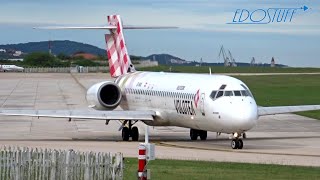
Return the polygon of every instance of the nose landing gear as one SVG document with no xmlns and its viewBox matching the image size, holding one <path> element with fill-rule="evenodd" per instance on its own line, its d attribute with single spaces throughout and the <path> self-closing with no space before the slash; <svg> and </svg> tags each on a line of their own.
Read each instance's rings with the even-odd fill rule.
<svg viewBox="0 0 320 180">
<path fill-rule="evenodd" d="M 243 141 L 240 139 L 234 139 L 231 141 L 231 145 L 232 149 L 242 149 L 243 147 Z"/>
<path fill-rule="evenodd" d="M 231 145 L 232 149 L 242 149 L 244 144 L 243 143 L 242 139 L 240 139 L 241 134 L 239 134 L 236 132 L 234 133 L 233 134 L 233 138 L 231 142 Z M 246 134 L 244 133 L 241 135 L 245 138 L 246 138 Z"/>
</svg>

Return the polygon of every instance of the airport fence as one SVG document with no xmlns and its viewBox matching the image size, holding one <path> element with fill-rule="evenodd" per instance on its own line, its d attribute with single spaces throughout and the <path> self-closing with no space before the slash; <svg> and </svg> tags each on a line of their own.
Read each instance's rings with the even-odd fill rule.
<svg viewBox="0 0 320 180">
<path fill-rule="evenodd" d="M 109 153 L 78 152 L 71 150 L 55 150 L 47 149 L 19 148 L 5 147 L 1 148 L 0 157 L 0 179 L 11 180 L 88 180 L 123 179 L 123 155 L 119 153 L 113 155 Z"/>
<path fill-rule="evenodd" d="M 105 72 L 109 72 L 109 68 L 108 66 L 104 66 L 88 67 L 76 66 L 78 67 L 34 67 L 24 68 L 24 72 L 27 73 L 88 73 Z M 134 65 L 136 68 L 146 67 L 149 67 L 158 66 L 158 62 L 156 61 L 150 61 Z"/>
</svg>

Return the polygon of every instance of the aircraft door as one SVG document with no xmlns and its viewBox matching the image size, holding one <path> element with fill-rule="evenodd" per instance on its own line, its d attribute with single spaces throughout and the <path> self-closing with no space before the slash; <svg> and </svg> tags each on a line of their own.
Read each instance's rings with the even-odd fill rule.
<svg viewBox="0 0 320 180">
<path fill-rule="evenodd" d="M 200 103 L 200 110 L 203 116 L 205 116 L 205 112 L 204 107 L 205 109 L 204 105 L 205 107 L 204 103 L 205 99 L 205 93 L 203 93 L 201 94 Z"/>
</svg>

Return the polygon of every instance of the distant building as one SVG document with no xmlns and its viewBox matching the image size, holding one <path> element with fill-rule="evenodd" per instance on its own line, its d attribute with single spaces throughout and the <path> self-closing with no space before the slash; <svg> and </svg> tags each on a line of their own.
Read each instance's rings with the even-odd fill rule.
<svg viewBox="0 0 320 180">
<path fill-rule="evenodd" d="M 6 53 L 6 50 L 4 49 L 0 49 L 0 53 Z"/>
<path fill-rule="evenodd" d="M 22 51 L 15 51 L 13 54 L 13 56 L 18 57 L 22 55 Z"/>
<path fill-rule="evenodd" d="M 80 52 L 73 54 L 72 57 L 81 57 L 85 59 L 91 60 L 95 60 L 98 59 L 98 56 L 97 56 L 93 54 L 81 52 Z"/>
<path fill-rule="evenodd" d="M 6 59 L 9 61 L 23 61 L 25 59 L 21 58 L 14 58 L 10 59 Z"/>
<path fill-rule="evenodd" d="M 273 56 L 271 62 L 271 67 L 275 67 L 275 61 Z"/>
</svg>

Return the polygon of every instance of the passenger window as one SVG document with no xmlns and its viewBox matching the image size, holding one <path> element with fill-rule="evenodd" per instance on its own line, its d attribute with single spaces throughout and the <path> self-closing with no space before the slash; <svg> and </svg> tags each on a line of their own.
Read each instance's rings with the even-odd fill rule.
<svg viewBox="0 0 320 180">
<path fill-rule="evenodd" d="M 210 95 L 211 98 L 214 99 L 216 95 L 217 91 L 212 91 L 212 93 Z"/>
<path fill-rule="evenodd" d="M 224 96 L 233 96 L 233 92 L 231 91 L 225 91 Z"/>
<path fill-rule="evenodd" d="M 223 96 L 223 91 L 218 91 L 216 98 L 218 98 L 222 96 Z"/>
<path fill-rule="evenodd" d="M 237 96 L 241 96 L 241 95 L 240 91 L 234 91 L 234 95 Z"/>
</svg>

